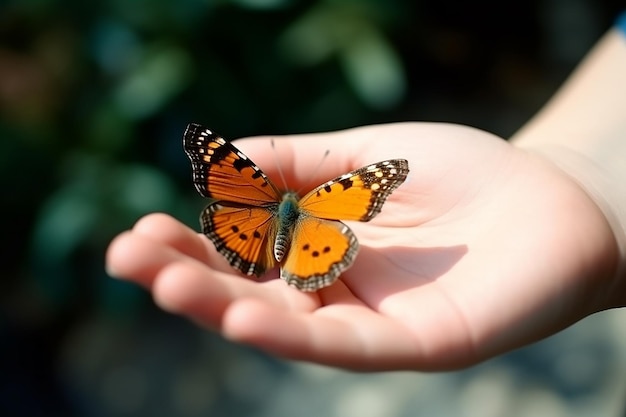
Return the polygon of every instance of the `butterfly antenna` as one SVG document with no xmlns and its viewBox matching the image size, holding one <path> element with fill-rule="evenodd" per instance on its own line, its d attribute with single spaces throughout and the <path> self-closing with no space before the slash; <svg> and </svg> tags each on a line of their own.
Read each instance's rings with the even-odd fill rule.
<svg viewBox="0 0 626 417">
<path fill-rule="evenodd" d="M 314 182 L 317 177 L 320 169 L 325 160 L 328 156 L 331 150 L 327 149 L 322 157 L 313 171 L 313 174 L 310 178 L 309 182 L 305 185 L 308 190 L 310 184 Z M 305 187 L 301 187 L 297 192 L 299 195 Z"/>
<path fill-rule="evenodd" d="M 274 138 L 271 138 L 270 141 L 271 141 L 271 145 L 274 155 L 275 161 L 277 168 L 283 187 L 284 191 L 288 189 L 284 174 L 282 168 L 276 149 Z"/>
</svg>

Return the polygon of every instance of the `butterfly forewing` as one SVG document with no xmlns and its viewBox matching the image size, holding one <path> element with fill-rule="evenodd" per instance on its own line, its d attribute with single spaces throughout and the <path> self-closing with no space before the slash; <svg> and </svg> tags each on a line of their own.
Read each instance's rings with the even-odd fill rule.
<svg viewBox="0 0 626 417">
<path fill-rule="evenodd" d="M 300 208 L 310 215 L 327 219 L 368 221 L 379 213 L 386 199 L 406 178 L 409 171 L 407 161 L 402 159 L 384 161 L 361 168 L 331 180 L 311 191 L 300 200 Z"/>
<path fill-rule="evenodd" d="M 274 266 L 275 262 L 271 248 L 276 235 L 276 225 L 270 212 L 264 208 L 244 207 L 230 207 L 214 203 L 205 208 L 201 216 L 201 220 L 203 232 L 214 244 L 216 248 L 228 261 L 232 266 L 247 275 L 261 276 L 266 270 Z"/>
<path fill-rule="evenodd" d="M 220 201 L 222 200 L 252 206 L 261 206 L 268 203 L 276 203 L 280 198 L 280 193 L 265 174 L 249 159 L 234 146 L 212 131 L 197 124 L 189 124 L 183 136 L 183 145 L 186 153 L 192 162 L 193 180 L 197 190 L 204 196 Z"/>
</svg>

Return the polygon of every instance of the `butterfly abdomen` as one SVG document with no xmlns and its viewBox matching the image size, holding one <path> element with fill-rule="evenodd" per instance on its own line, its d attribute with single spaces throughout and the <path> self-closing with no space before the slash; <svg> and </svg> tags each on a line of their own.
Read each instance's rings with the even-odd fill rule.
<svg viewBox="0 0 626 417">
<path fill-rule="evenodd" d="M 281 262 L 288 250 L 291 243 L 291 239 L 295 225 L 300 214 L 297 194 L 290 192 L 285 193 L 277 211 L 278 229 L 274 245 L 274 253 L 275 259 L 279 262 Z"/>
</svg>

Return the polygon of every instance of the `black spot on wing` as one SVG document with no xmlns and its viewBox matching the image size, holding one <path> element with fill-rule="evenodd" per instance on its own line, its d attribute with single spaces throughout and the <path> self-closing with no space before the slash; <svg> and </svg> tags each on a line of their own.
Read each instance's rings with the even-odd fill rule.
<svg viewBox="0 0 626 417">
<path fill-rule="evenodd" d="M 212 150 L 213 154 L 211 157 L 212 162 L 219 164 L 222 161 L 229 157 L 232 153 L 232 149 L 228 146 L 222 145 L 223 146 L 214 147 Z"/>
<path fill-rule="evenodd" d="M 346 178 L 346 179 L 339 181 L 339 183 L 343 188 L 344 191 L 349 189 L 350 188 L 354 185 L 354 183 L 351 178 Z"/>
<path fill-rule="evenodd" d="M 242 158 L 241 155 L 237 155 L 241 158 L 239 159 L 235 159 L 233 163 L 233 167 L 239 172 L 240 172 L 244 169 L 252 166 L 252 163 L 246 158 Z M 260 171 L 255 171 L 254 175 L 253 173 L 253 178 L 257 178 L 261 176 Z"/>
</svg>

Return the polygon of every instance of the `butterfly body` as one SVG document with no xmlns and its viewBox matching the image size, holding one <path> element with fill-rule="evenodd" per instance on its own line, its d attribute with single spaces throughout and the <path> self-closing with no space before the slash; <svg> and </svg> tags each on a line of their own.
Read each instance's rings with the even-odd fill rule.
<svg viewBox="0 0 626 417">
<path fill-rule="evenodd" d="M 277 218 L 278 228 L 276 238 L 274 244 L 274 255 L 277 262 L 281 262 L 290 245 L 293 232 L 293 230 L 301 214 L 299 209 L 297 193 L 292 192 L 286 192 L 279 206 L 276 214 Z"/>
<path fill-rule="evenodd" d="M 296 192 L 281 192 L 265 174 L 237 148 L 208 129 L 196 124 L 189 124 L 183 136 L 183 146 L 192 163 L 194 184 L 199 193 L 216 201 L 205 208 L 201 215 L 201 223 L 203 231 L 229 263 L 244 274 L 260 276 L 266 271 L 277 265 L 281 266 L 280 277 L 288 283 L 304 291 L 315 291 L 331 284 L 354 262 L 359 246 L 356 237 L 341 220 L 368 221 L 379 213 L 385 200 L 404 180 L 408 173 L 408 162 L 401 159 L 384 161 L 364 167 L 338 177 L 319 186 L 300 198 Z"/>
</svg>

